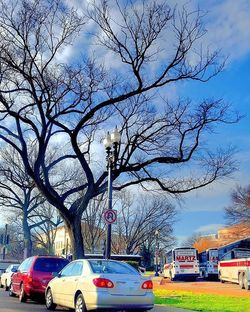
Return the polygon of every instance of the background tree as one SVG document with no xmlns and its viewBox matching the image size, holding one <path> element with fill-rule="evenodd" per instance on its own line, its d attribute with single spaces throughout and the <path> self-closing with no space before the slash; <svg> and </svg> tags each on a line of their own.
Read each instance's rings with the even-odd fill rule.
<svg viewBox="0 0 250 312">
<path fill-rule="evenodd" d="M 32 232 L 32 237 L 33 243 L 36 247 L 36 249 L 40 248 L 43 252 L 49 255 L 53 255 L 55 253 L 54 246 L 58 226 L 63 222 L 57 212 L 55 208 L 50 205 L 46 202 L 45 202 L 36 209 L 32 215 L 30 219 L 30 223 L 35 225 Z"/>
<path fill-rule="evenodd" d="M 237 121 L 238 117 L 230 118 L 229 106 L 221 100 L 205 99 L 196 105 L 190 100 L 169 101 L 166 96 L 167 87 L 182 81 L 206 82 L 220 72 L 223 66 L 217 51 L 211 52 L 202 48 L 202 38 L 205 32 L 202 26 L 202 15 L 201 11 L 188 12 L 187 8 L 173 9 L 165 2 L 143 2 L 124 4 L 116 2 L 101 1 L 89 6 L 79 15 L 76 10 L 68 7 L 61 1 L 31 0 L 12 1 L 0 0 L 0 138 L 6 144 L 10 145 L 19 153 L 26 171 L 48 202 L 58 209 L 68 229 L 75 258 L 85 256 L 81 228 L 81 218 L 90 201 L 104 192 L 107 187 L 107 172 L 104 166 L 98 166 L 95 150 L 104 135 L 103 130 L 117 124 L 121 130 L 121 142 L 118 153 L 118 163 L 112 177 L 118 191 L 130 185 L 139 184 L 148 189 L 159 189 L 173 195 L 179 195 L 204 186 L 231 174 L 234 169 L 230 150 L 210 152 L 203 146 L 203 139 L 217 124 Z M 71 165 L 77 167 L 80 178 L 67 185 L 67 189 L 57 186 L 54 170 L 65 168 Z M 83 61 L 72 57 L 64 62 L 62 55 L 74 42 L 78 42 L 87 33 L 87 40 L 95 45 L 85 45 Z M 51 149 L 57 146 L 56 158 L 49 157 Z M 107 56 L 111 57 L 113 61 L 108 67 Z M 88 57 L 98 53 L 98 58 Z M 188 164 L 194 169 L 191 173 Z"/>
<path fill-rule="evenodd" d="M 23 244 L 24 258 L 32 255 L 32 234 L 31 236 L 32 229 L 45 222 L 44 219 L 37 222 L 29 222 L 37 214 L 36 210 L 44 203 L 46 199 L 41 194 L 35 186 L 34 182 L 26 173 L 19 155 L 13 148 L 3 150 L 1 153 L 0 172 L 1 179 L 0 186 L 0 204 L 2 208 L 2 214 L 7 215 L 14 215 L 16 219 L 19 219 L 19 225 L 22 229 L 23 238 L 24 246 Z"/>
<path fill-rule="evenodd" d="M 169 247 L 173 238 L 173 225 L 177 212 L 173 205 L 172 206 L 166 197 L 158 195 L 157 196 L 142 194 L 139 196 L 131 195 L 127 192 L 121 192 L 119 195 L 119 203 L 117 203 L 118 215 L 117 222 L 113 227 L 113 231 L 112 248 L 114 253 L 136 254 L 140 253 L 142 246 L 150 245 L 152 248 L 155 244 L 155 231 L 158 230 L 161 234 L 159 237 L 159 244 L 165 249 Z"/>
<path fill-rule="evenodd" d="M 15 223 L 10 221 L 11 217 L 10 214 L 7 220 L 8 224 L 8 243 L 5 247 L 5 258 L 8 259 L 14 259 L 21 262 L 23 259 L 23 251 L 24 247 L 23 240 L 23 234 L 21 230 L 20 232 L 20 226 L 15 224 Z M 0 236 L 2 239 L 2 234 L 4 237 L 5 233 L 5 227 L 0 227 Z M 0 246 L 1 246 L 0 250 L 3 252 L 3 245 L 1 239 L 0 241 Z"/>
<path fill-rule="evenodd" d="M 91 252 L 89 253 L 103 252 L 102 248 L 104 248 L 104 244 L 106 232 L 106 224 L 104 223 L 103 216 L 104 210 L 107 209 L 107 203 L 106 198 L 104 193 L 99 196 L 91 200 L 87 208 L 83 213 L 83 227 L 85 228 L 84 235 L 84 242 L 86 247 L 86 251 Z"/>
<path fill-rule="evenodd" d="M 230 224 L 245 223 L 250 227 L 250 185 L 245 187 L 239 186 L 237 186 L 235 190 L 232 192 L 231 197 L 231 205 L 225 208 L 226 217 L 228 220 Z"/>
</svg>

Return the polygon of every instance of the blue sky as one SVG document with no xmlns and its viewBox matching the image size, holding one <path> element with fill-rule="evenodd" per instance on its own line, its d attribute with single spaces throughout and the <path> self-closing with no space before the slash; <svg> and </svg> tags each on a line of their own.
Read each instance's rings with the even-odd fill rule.
<svg viewBox="0 0 250 312">
<path fill-rule="evenodd" d="M 175 227 L 175 233 L 180 242 L 192 234 L 201 232 L 205 234 L 216 233 L 217 229 L 224 225 L 226 222 L 224 215 L 224 207 L 230 204 L 230 193 L 237 183 L 245 186 L 250 183 L 249 179 L 250 169 L 250 61 L 250 1 L 246 0 L 225 0 L 217 1 L 212 0 L 208 1 L 191 1 L 192 5 L 198 4 L 201 9 L 209 10 L 206 19 L 206 27 L 208 31 L 205 40 L 215 47 L 222 49 L 222 53 L 228 56 L 228 60 L 224 71 L 206 84 L 188 83 L 176 92 L 186 95 L 192 94 L 192 98 L 199 99 L 209 97 L 222 98 L 227 102 L 231 103 L 233 109 L 237 110 L 245 116 L 238 124 L 228 125 L 218 128 L 215 136 L 210 141 L 211 146 L 219 145 L 223 146 L 229 144 L 236 147 L 237 151 L 235 156 L 239 163 L 239 170 L 233 175 L 232 179 L 214 185 L 187 195 L 178 218 L 179 220 Z"/>
<path fill-rule="evenodd" d="M 198 232 L 202 232 L 207 234 L 216 232 L 218 228 L 225 224 L 224 211 L 224 207 L 230 203 L 230 193 L 236 184 L 246 185 L 249 184 L 250 165 L 250 139 L 249 135 L 250 129 L 250 65 L 250 0 L 168 0 L 172 4 L 186 4 L 194 9 L 198 6 L 203 10 L 208 12 L 204 19 L 206 28 L 208 32 L 204 38 L 204 45 L 208 45 L 212 48 L 221 49 L 223 54 L 229 57 L 226 66 L 222 73 L 207 83 L 187 83 L 181 84 L 170 90 L 176 96 L 182 95 L 187 96 L 197 100 L 210 97 L 217 98 L 222 98 L 232 104 L 232 107 L 246 116 L 238 124 L 226 125 L 217 129 L 216 135 L 208 138 L 211 148 L 217 145 L 221 146 L 230 144 L 237 148 L 237 152 L 236 157 L 239 162 L 239 171 L 234 174 L 232 178 L 221 183 L 217 183 L 201 190 L 194 192 L 188 194 L 183 202 L 178 217 L 178 221 L 175 225 L 175 234 L 180 241 L 193 234 Z M 69 47 L 59 56 L 65 61 L 74 57 L 81 52 L 84 41 L 89 39 L 88 36 L 78 41 L 78 47 Z M 97 153 L 102 156 L 104 147 L 100 144 L 95 146 Z M 75 0 L 70 2 L 76 5 L 83 1 Z M 112 65 L 115 66 L 115 60 L 111 59 Z"/>
</svg>

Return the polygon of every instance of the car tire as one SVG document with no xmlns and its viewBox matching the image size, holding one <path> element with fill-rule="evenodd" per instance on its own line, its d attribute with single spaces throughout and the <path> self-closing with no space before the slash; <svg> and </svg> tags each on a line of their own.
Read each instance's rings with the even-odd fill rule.
<svg viewBox="0 0 250 312">
<path fill-rule="evenodd" d="M 241 289 L 244 289 L 245 288 L 243 279 L 243 275 L 244 274 L 240 273 L 238 279 L 239 285 Z"/>
<path fill-rule="evenodd" d="M 5 280 L 4 290 L 7 291 L 9 290 L 9 286 L 7 286 L 7 280 Z"/>
<path fill-rule="evenodd" d="M 9 287 L 9 295 L 10 297 L 14 297 L 15 295 L 13 292 L 12 282 Z"/>
<path fill-rule="evenodd" d="M 221 274 L 219 271 L 219 279 L 221 283 L 225 283 L 226 282 L 222 279 Z"/>
<path fill-rule="evenodd" d="M 22 302 L 26 302 L 27 298 L 26 294 L 25 293 L 23 284 L 23 282 L 20 286 L 19 301 Z"/>
<path fill-rule="evenodd" d="M 75 312 L 87 312 L 87 311 L 84 299 L 82 294 L 80 293 L 77 297 L 75 301 Z"/>
<path fill-rule="evenodd" d="M 245 291 L 246 290 L 250 290 L 250 285 L 248 283 L 248 275 L 247 274 L 243 274 L 242 279 Z"/>
<path fill-rule="evenodd" d="M 48 289 L 45 296 L 45 303 L 47 310 L 55 310 L 57 305 L 53 302 L 53 298 L 51 289 L 49 287 Z"/>
</svg>

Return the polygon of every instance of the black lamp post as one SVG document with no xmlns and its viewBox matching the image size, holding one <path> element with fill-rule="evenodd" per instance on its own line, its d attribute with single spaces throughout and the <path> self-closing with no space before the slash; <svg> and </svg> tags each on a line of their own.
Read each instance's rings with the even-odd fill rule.
<svg viewBox="0 0 250 312">
<path fill-rule="evenodd" d="M 155 248 L 155 276 L 159 276 L 158 268 L 159 252 L 159 232 L 157 229 L 155 232 L 156 245 Z"/>
<path fill-rule="evenodd" d="M 107 155 L 106 160 L 107 160 L 108 180 L 108 209 L 112 210 L 112 169 L 116 169 L 116 165 L 118 156 L 118 146 L 120 142 L 120 134 L 117 128 L 117 126 L 112 134 L 111 132 L 111 136 L 107 131 L 107 135 L 103 142 L 104 145 L 106 150 Z M 107 224 L 107 234 L 105 246 L 105 257 L 106 259 L 110 259 L 111 251 L 111 224 Z"/>
</svg>

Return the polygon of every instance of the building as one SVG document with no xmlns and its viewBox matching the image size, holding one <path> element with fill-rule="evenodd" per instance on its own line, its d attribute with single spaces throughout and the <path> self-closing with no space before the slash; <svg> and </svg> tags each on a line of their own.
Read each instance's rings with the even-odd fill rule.
<svg viewBox="0 0 250 312">
<path fill-rule="evenodd" d="M 219 230 L 218 230 L 217 234 L 205 235 L 196 240 L 194 244 L 192 245 L 199 251 L 197 252 L 201 252 L 209 248 L 216 248 L 230 243 L 250 236 L 250 228 L 249 224 L 245 223 L 240 223 L 242 224 L 238 224 L 226 227 Z"/>
</svg>

